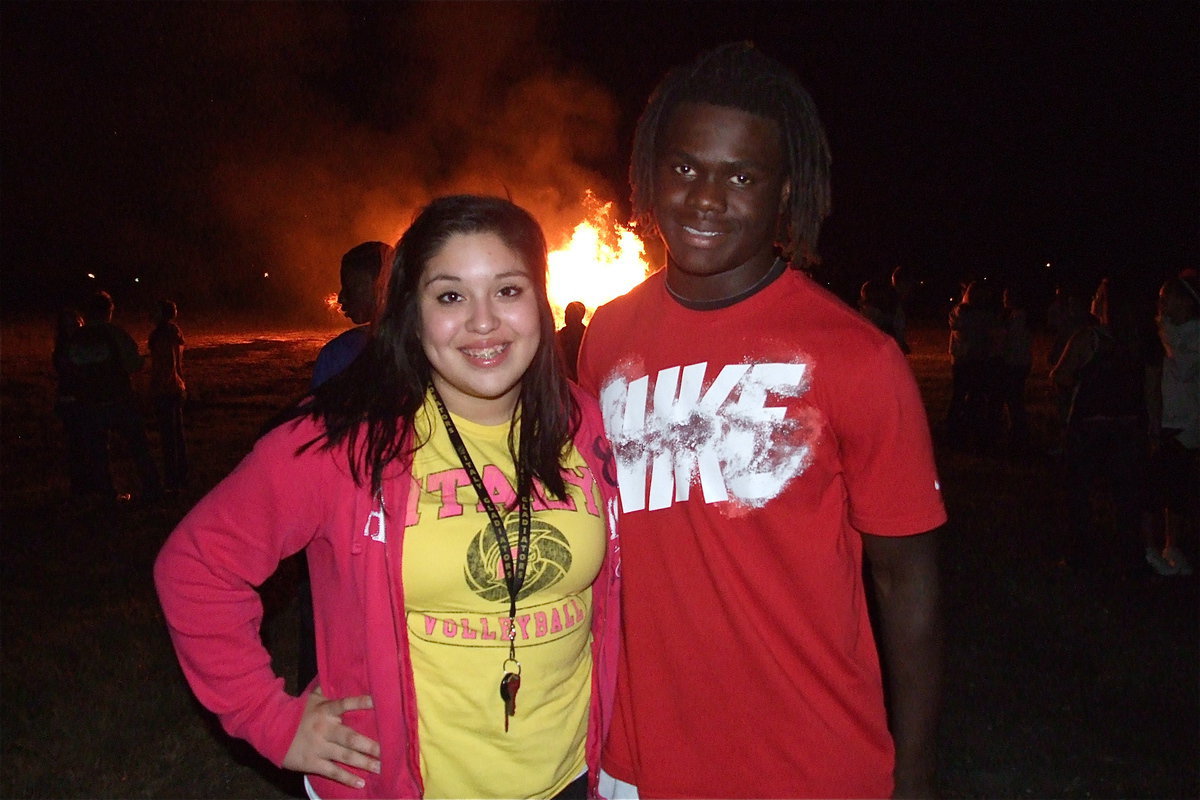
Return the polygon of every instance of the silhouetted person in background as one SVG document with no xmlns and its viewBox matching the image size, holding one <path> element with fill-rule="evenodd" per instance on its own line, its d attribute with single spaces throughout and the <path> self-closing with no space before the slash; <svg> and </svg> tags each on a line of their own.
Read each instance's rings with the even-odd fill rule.
<svg viewBox="0 0 1200 800">
<path fill-rule="evenodd" d="M 1000 322 L 997 296 L 991 286 L 981 281 L 972 281 L 965 289 L 960 303 L 951 310 L 948 321 L 950 329 L 949 345 L 952 375 L 952 394 L 947 416 L 947 424 L 955 445 L 979 448 L 988 444 L 994 434 L 995 416 L 995 387 L 997 382 Z"/>
<path fill-rule="evenodd" d="M 1091 309 L 1099 324 L 1084 327 L 1072 337 L 1050 375 L 1055 385 L 1067 391 L 1071 398 L 1067 422 L 1064 457 L 1066 490 L 1070 520 L 1066 556 L 1068 563 L 1086 567 L 1106 569 L 1115 565 L 1120 570 L 1136 562 L 1142 542 L 1141 515 L 1144 510 L 1148 451 L 1147 362 L 1144 337 L 1140 335 L 1136 301 L 1128 286 L 1106 278 L 1098 285 Z M 1114 527 L 1109 537 L 1102 536 L 1093 521 L 1092 496 L 1097 489 L 1111 499 L 1114 509 Z"/>
<path fill-rule="evenodd" d="M 1066 286 L 1056 286 L 1054 298 L 1046 311 L 1046 330 L 1050 337 L 1050 343 L 1047 355 L 1048 366 L 1052 367 L 1057 363 L 1071 338 L 1086 325 L 1095 323 L 1089 312 L 1089 294 L 1072 285 Z"/>
<path fill-rule="evenodd" d="M 376 297 L 376 283 L 382 270 L 389 265 L 395 251 L 391 246 L 379 241 L 367 241 L 356 246 L 343 254 L 340 270 L 340 288 L 338 299 L 342 313 L 357 326 L 343 332 L 325 345 L 318 354 L 311 383 L 314 388 L 345 369 L 362 351 L 368 339 L 369 325 L 374 312 Z"/>
<path fill-rule="evenodd" d="M 163 461 L 163 471 L 166 489 L 172 493 L 182 489 L 186 482 L 188 467 L 183 421 L 183 410 L 187 395 L 182 362 L 184 339 L 176 320 L 178 311 L 176 303 L 163 299 L 158 304 L 155 316 L 155 325 L 148 338 L 150 357 L 150 393 L 160 439 Z"/>
<path fill-rule="evenodd" d="M 71 496 L 81 496 L 89 490 L 89 471 L 87 467 L 87 454 L 83 444 L 84 429 L 81 425 L 80 404 L 73 371 L 67 357 L 67 349 L 69 341 L 83 324 L 83 317 L 73 308 L 64 308 L 57 314 L 52 363 L 56 375 L 55 412 L 63 426 L 66 448 L 65 456 Z"/>
<path fill-rule="evenodd" d="M 100 493 L 105 503 L 117 500 L 110 467 L 109 438 L 113 431 L 127 443 L 138 473 L 143 502 L 157 500 L 162 493 L 158 470 L 151 454 L 142 416 L 137 406 L 131 379 L 132 374 L 141 369 L 143 361 L 136 344 L 126 331 L 111 322 L 114 304 L 108 292 L 98 291 L 91 296 L 82 308 L 85 324 L 72 335 L 67 346 L 65 362 L 72 373 L 72 382 L 79 400 L 82 442 L 88 473 L 88 489 Z"/>
<path fill-rule="evenodd" d="M 1151 432 L 1157 439 L 1157 448 L 1162 470 L 1163 508 L 1162 539 L 1154 532 L 1147 543 L 1145 560 L 1162 575 L 1191 575 L 1192 567 L 1184 553 L 1185 546 L 1195 559 L 1196 536 L 1200 527 L 1200 285 L 1193 274 L 1168 279 L 1160 288 L 1157 323 L 1163 354 L 1160 383 Z"/>
<path fill-rule="evenodd" d="M 556 332 L 556 342 L 559 350 L 562 354 L 569 379 L 577 380 L 577 364 L 579 349 L 586 327 L 583 322 L 587 309 L 583 303 L 576 301 L 571 301 L 564 310 L 564 326 Z"/>
<path fill-rule="evenodd" d="M 862 283 L 858 300 L 858 310 L 875 326 L 899 342 L 896 331 L 896 317 L 898 302 L 894 289 L 889 282 L 879 279 L 873 279 Z"/>
<path fill-rule="evenodd" d="M 1026 383 L 1032 367 L 1032 337 L 1021 291 L 1013 287 L 1007 287 L 1003 293 L 1003 308 L 1001 316 L 1002 336 L 1000 349 L 1001 369 L 998 384 L 998 404 L 1007 409 L 1009 425 L 1009 447 L 1017 453 L 1027 450 L 1029 435 L 1028 413 L 1025 402 Z"/>
<path fill-rule="evenodd" d="M 902 266 L 898 266 L 892 272 L 890 278 L 891 285 L 896 295 L 896 307 L 894 327 L 894 335 L 901 349 L 906 355 L 911 353 L 911 348 L 907 340 L 907 319 L 912 296 L 915 289 L 915 283 L 910 274 L 909 270 Z"/>
<path fill-rule="evenodd" d="M 1089 312 L 1090 295 L 1076 286 L 1057 286 L 1054 299 L 1047 310 L 1047 332 L 1050 338 L 1047 360 L 1048 366 L 1052 368 L 1058 363 L 1068 343 L 1076 333 L 1088 326 L 1098 324 L 1098 320 Z M 1051 382 L 1051 388 L 1054 393 L 1058 427 L 1057 440 L 1050 450 L 1050 455 L 1061 455 L 1066 434 L 1067 418 L 1070 407 L 1070 393 Z"/>
<path fill-rule="evenodd" d="M 376 293 L 379 276 L 389 270 L 394 254 L 394 247 L 379 241 L 367 241 L 355 246 L 344 254 L 341 261 L 338 300 L 342 313 L 357 326 L 345 331 L 324 345 L 317 356 L 310 387 L 315 389 L 329 379 L 345 370 L 366 347 L 376 304 Z M 303 690 L 317 674 L 317 661 L 311 584 L 306 561 L 301 560 L 297 590 L 299 625 L 297 669 L 298 689 Z"/>
</svg>

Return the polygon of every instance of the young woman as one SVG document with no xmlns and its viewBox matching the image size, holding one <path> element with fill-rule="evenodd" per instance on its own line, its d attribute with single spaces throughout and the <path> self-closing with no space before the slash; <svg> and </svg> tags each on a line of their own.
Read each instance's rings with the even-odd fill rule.
<svg viewBox="0 0 1200 800">
<path fill-rule="evenodd" d="M 618 639 L 614 475 L 597 405 L 568 383 L 555 348 L 553 321 L 546 293 L 546 245 L 538 225 L 527 212 L 502 199 L 458 195 L 437 200 L 422 211 L 401 239 L 367 347 L 347 370 L 318 387 L 257 443 L 252 453 L 181 522 L 159 556 L 154 574 L 183 670 L 201 702 L 218 714 L 227 732 L 246 739 L 275 764 L 307 773 L 307 791 L 314 797 L 570 797 L 592 793 L 613 696 Z M 315 606 L 318 677 L 298 698 L 287 694 L 257 633 L 262 609 L 255 589 L 283 558 L 306 547 Z"/>
<path fill-rule="evenodd" d="M 184 337 L 177 323 L 178 307 L 172 300 L 160 300 L 155 315 L 155 326 L 148 338 L 148 346 L 151 358 L 150 375 L 150 392 L 160 437 L 165 484 L 168 491 L 178 491 L 185 485 L 187 476 L 187 460 L 183 421 L 183 410 L 187 395 L 183 372 Z"/>
<path fill-rule="evenodd" d="M 1182 540 L 1186 548 L 1194 551 L 1200 506 L 1197 488 L 1200 484 L 1200 285 L 1193 274 L 1170 278 L 1160 287 L 1157 323 L 1163 354 L 1158 413 L 1154 432 L 1158 434 L 1158 450 L 1162 471 L 1162 489 L 1164 497 L 1164 525 L 1162 542 L 1154 535 L 1147 544 L 1146 560 L 1161 575 L 1191 575 L 1192 567 L 1180 546 Z"/>
<path fill-rule="evenodd" d="M 1084 327 L 1071 338 L 1049 376 L 1053 385 L 1071 398 L 1067 419 L 1064 453 L 1066 491 L 1070 520 L 1065 558 L 1071 565 L 1108 571 L 1115 567 L 1119 570 L 1137 556 L 1145 501 L 1148 446 L 1146 433 L 1149 416 L 1147 389 L 1149 361 L 1136 295 L 1127 282 L 1103 278 L 1094 295 L 1090 311 L 1099 324 Z M 1098 528 L 1093 522 L 1092 500 L 1098 478 L 1113 506 L 1113 527 Z"/>
<path fill-rule="evenodd" d="M 73 497 L 81 497 L 90 490 L 99 488 L 90 480 L 92 473 L 87 464 L 88 450 L 85 446 L 84 428 L 80 410 L 80 401 L 77 395 L 77 379 L 67 352 L 71 339 L 84 324 L 82 316 L 74 308 L 62 308 L 56 318 L 54 344 L 52 354 L 52 363 L 56 378 L 54 409 L 63 426 L 66 449 L 65 458 L 70 484 L 70 492 Z"/>
</svg>

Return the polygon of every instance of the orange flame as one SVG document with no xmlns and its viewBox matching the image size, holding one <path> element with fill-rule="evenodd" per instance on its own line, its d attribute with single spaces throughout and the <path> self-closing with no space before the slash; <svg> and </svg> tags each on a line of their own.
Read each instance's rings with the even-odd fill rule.
<svg viewBox="0 0 1200 800">
<path fill-rule="evenodd" d="M 338 293 L 335 292 L 325 295 L 324 302 L 328 310 L 335 312 L 339 312 L 339 308 Z"/>
<path fill-rule="evenodd" d="M 591 210 L 587 218 L 576 226 L 569 242 L 563 248 L 549 252 L 548 293 L 557 326 L 563 325 L 563 310 L 568 303 L 579 300 L 588 308 L 585 323 L 597 306 L 625 293 L 643 281 L 652 270 L 646 262 L 643 243 L 630 229 L 611 220 L 612 202 L 600 204 L 589 189 L 585 194 L 584 202 Z"/>
</svg>

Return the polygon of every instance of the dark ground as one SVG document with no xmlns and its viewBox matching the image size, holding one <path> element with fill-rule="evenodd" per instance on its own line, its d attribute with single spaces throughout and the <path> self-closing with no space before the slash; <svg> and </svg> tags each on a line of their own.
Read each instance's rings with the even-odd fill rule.
<svg viewBox="0 0 1200 800">
<path fill-rule="evenodd" d="M 41 329 L 6 325 L 3 332 L 0 595 L 0 797 L 284 797 L 299 784 L 227 737 L 192 700 L 173 659 L 148 575 L 160 542 L 191 503 L 237 463 L 266 417 L 303 388 L 324 332 L 206 337 L 190 329 L 188 434 L 196 479 L 187 495 L 171 504 L 106 516 L 64 501 L 59 427 L 50 410 L 52 386 Z M 1200 625 L 1197 578 L 1160 578 L 1135 559 L 1122 559 L 1111 545 L 1097 547 L 1098 568 L 1079 569 L 1060 564 L 1064 512 L 1056 461 L 1043 453 L 1052 439 L 1052 413 L 1043 373 L 1031 379 L 1029 392 L 1039 454 L 1024 457 L 964 452 L 940 440 L 937 454 L 951 521 L 945 532 L 943 557 L 948 680 L 940 746 L 942 794 L 946 797 L 1190 798 L 1200 796 Z M 293 563 L 263 587 L 268 614 L 264 629 L 283 674 L 292 674 L 294 659 Z M 940 418 L 949 392 L 943 330 L 934 326 L 918 334 L 912 362 L 933 420 Z M 1101 506 L 1098 521 L 1103 531 L 1108 516 Z"/>
</svg>

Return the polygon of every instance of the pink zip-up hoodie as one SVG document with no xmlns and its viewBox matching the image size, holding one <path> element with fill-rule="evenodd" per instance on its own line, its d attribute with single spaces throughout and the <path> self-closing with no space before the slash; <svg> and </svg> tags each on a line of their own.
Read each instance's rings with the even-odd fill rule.
<svg viewBox="0 0 1200 800">
<path fill-rule="evenodd" d="M 328 699 L 371 694 L 374 709 L 345 713 L 344 724 L 380 743 L 382 768 L 378 775 L 346 767 L 366 781 L 364 789 L 354 789 L 319 776 L 309 776 L 314 789 L 321 798 L 420 798 L 424 792 L 420 773 L 416 700 L 403 607 L 402 571 L 404 519 L 412 481 L 407 465 L 384 478 L 383 512 L 367 487 L 355 485 L 349 473 L 345 448 L 322 452 L 316 446 L 297 456 L 296 447 L 315 438 L 322 429 L 308 418 L 279 427 L 265 435 L 235 470 L 198 503 L 170 535 L 155 564 L 155 579 L 171 637 L 187 680 L 201 703 L 216 714 L 229 734 L 246 740 L 275 765 L 280 765 L 296 733 L 312 685 L 299 698 L 287 694 L 258 633 L 264 612 L 256 588 L 274 573 L 280 560 L 306 548 L 314 601 L 319 685 Z M 592 695 L 586 749 L 591 797 L 595 796 L 601 750 L 612 716 L 620 626 L 615 470 L 596 401 L 572 387 L 583 418 L 575 443 L 600 487 L 605 509 L 609 548 L 593 588 Z"/>
</svg>

